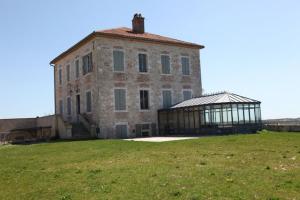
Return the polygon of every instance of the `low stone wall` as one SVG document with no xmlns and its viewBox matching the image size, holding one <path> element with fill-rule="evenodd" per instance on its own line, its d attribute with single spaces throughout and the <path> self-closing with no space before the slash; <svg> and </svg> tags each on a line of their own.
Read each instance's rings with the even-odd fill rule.
<svg viewBox="0 0 300 200">
<path fill-rule="evenodd" d="M 11 142 L 9 143 L 19 142 L 46 140 L 55 137 L 56 130 L 55 125 L 55 117 L 54 115 L 50 115 L 48 116 L 32 118 L 26 118 L 4 119 L 0 119 L 0 143 L 2 143 Z"/>
<path fill-rule="evenodd" d="M 263 126 L 263 130 L 264 129 L 272 131 L 287 132 L 300 132 L 300 125 L 285 125 L 269 124 L 264 124 Z"/>
<path fill-rule="evenodd" d="M 31 128 L 36 126 L 36 118 L 16 118 L 14 119 L 0 119 L 0 133 L 3 132 L 9 132 L 11 130 L 16 129 L 20 129 Z"/>
</svg>

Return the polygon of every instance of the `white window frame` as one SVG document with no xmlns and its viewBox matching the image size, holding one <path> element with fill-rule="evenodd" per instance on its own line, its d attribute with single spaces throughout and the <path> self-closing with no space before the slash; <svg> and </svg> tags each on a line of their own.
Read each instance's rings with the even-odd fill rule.
<svg viewBox="0 0 300 200">
<path fill-rule="evenodd" d="M 92 91 L 90 90 L 86 90 L 85 93 L 85 100 L 84 98 L 85 104 L 85 112 L 88 113 L 92 113 L 93 110 L 92 106 L 93 108 L 92 104 L 93 106 L 93 102 Z M 91 111 L 87 111 L 87 106 L 88 108 L 87 103 L 87 93 L 90 92 L 91 94 Z"/>
<path fill-rule="evenodd" d="M 113 98 L 114 112 L 128 112 L 127 105 L 128 100 L 127 95 L 128 97 L 127 92 L 127 88 L 125 87 L 114 87 L 113 90 Z M 125 102 L 126 100 L 125 110 L 116 110 L 115 105 L 115 89 L 124 89 L 125 91 Z"/>
<path fill-rule="evenodd" d="M 125 73 L 126 69 L 126 61 L 125 50 L 122 48 L 120 48 L 114 47 L 111 52 L 112 58 L 112 71 L 115 73 Z M 114 66 L 114 59 L 113 52 L 115 51 L 119 51 L 123 52 L 124 58 L 123 62 L 124 67 L 123 71 L 115 71 Z"/>
<path fill-rule="evenodd" d="M 171 93 L 171 105 L 173 105 L 173 90 L 171 89 L 162 89 L 161 92 L 161 108 L 165 108 L 164 107 L 163 101 L 164 103 L 163 95 L 163 91 L 170 91 Z"/>
<path fill-rule="evenodd" d="M 186 101 L 184 100 L 184 96 L 183 92 L 186 91 L 190 91 L 191 93 L 191 100 L 193 97 L 193 90 L 191 89 L 182 89 L 182 94 L 181 92 L 182 97 L 182 101 Z"/>
<path fill-rule="evenodd" d="M 138 51 L 136 55 L 137 66 L 136 67 L 138 73 L 141 74 L 149 74 L 150 70 L 149 53 L 146 51 Z M 140 72 L 139 69 L 139 54 L 145 54 L 147 58 L 146 59 L 147 65 L 146 63 L 147 67 L 147 72 Z"/>
<path fill-rule="evenodd" d="M 151 108 L 151 95 L 150 95 L 151 93 L 150 88 L 141 88 L 143 87 L 139 88 L 138 92 L 138 96 L 139 100 L 138 99 L 139 105 L 138 103 L 139 109 L 139 111 L 142 112 L 150 112 Z M 141 109 L 141 103 L 140 92 L 141 90 L 145 90 L 148 91 L 148 104 L 149 108 L 147 109 Z"/>
<path fill-rule="evenodd" d="M 192 72 L 191 67 L 192 69 L 191 64 L 191 59 L 189 55 L 181 55 L 180 58 L 181 72 L 182 75 L 185 76 L 191 76 Z M 188 58 L 189 63 L 188 61 L 189 65 L 189 74 L 187 75 L 188 74 L 183 74 L 183 69 L 182 71 L 183 67 L 182 62 L 182 58 Z"/>
<path fill-rule="evenodd" d="M 172 75 L 172 71 L 173 73 L 172 68 L 171 55 L 170 54 L 162 53 L 164 54 L 160 54 L 160 57 L 159 62 L 161 67 L 160 70 L 161 75 L 169 76 Z M 162 67 L 163 68 L 161 60 L 162 55 L 163 56 L 168 56 L 170 60 L 169 59 L 170 63 L 170 73 L 168 74 L 163 73 Z"/>
<path fill-rule="evenodd" d="M 94 68 L 93 70 L 93 52 L 89 50 L 87 52 L 86 51 L 82 57 L 81 55 L 81 62 L 82 66 L 81 64 L 82 71 L 82 75 L 85 76 L 93 72 Z M 91 71 L 87 71 L 84 75 L 83 72 L 84 74 L 83 63 L 84 65 L 83 61 L 83 57 L 87 56 L 90 55 L 91 55 L 91 61 L 92 59 L 91 66 Z"/>
<path fill-rule="evenodd" d="M 129 123 L 127 122 L 116 122 L 114 125 L 114 131 L 116 135 L 116 126 L 119 125 L 126 125 L 127 131 L 127 136 L 128 138 L 130 134 L 129 133 Z"/>
</svg>

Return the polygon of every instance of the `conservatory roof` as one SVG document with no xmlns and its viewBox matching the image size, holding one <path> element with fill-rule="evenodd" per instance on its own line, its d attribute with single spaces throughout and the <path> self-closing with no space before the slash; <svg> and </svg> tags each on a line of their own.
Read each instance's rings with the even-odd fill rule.
<svg viewBox="0 0 300 200">
<path fill-rule="evenodd" d="M 171 109 L 176 108 L 188 107 L 195 106 L 203 105 L 216 104 L 236 103 L 260 103 L 260 101 L 259 101 L 245 97 L 235 94 L 227 92 L 223 92 L 214 94 L 206 95 L 205 95 L 198 97 L 193 98 L 182 102 L 175 105 L 171 107 Z"/>
</svg>

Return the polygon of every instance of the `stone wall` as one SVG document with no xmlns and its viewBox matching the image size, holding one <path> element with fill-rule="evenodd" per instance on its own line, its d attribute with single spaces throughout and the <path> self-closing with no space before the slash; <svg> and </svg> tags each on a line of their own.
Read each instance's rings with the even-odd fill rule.
<svg viewBox="0 0 300 200">
<path fill-rule="evenodd" d="M 14 142 L 17 140 L 28 140 L 32 141 L 36 140 L 47 139 L 54 137 L 56 132 L 55 119 L 54 115 L 50 115 L 50 116 L 39 117 L 35 118 L 27 118 L 5 119 L 0 119 L 0 141 L 4 142 L 11 141 L 9 142 Z"/>
<path fill-rule="evenodd" d="M 139 42 L 127 40 L 103 38 L 97 38 L 78 49 L 61 60 L 55 65 L 56 85 L 56 113 L 59 113 L 59 100 L 63 100 L 64 104 L 64 111 L 63 118 L 70 122 L 76 122 L 77 118 L 76 113 L 76 95 L 79 94 L 81 102 L 81 113 L 86 113 L 85 91 L 92 91 L 92 112 L 87 114 L 92 122 L 96 124 L 100 129 L 100 137 L 107 138 L 115 138 L 115 125 L 119 123 L 123 123 L 128 125 L 129 137 L 135 137 L 136 128 L 136 124 L 142 124 L 147 123 L 157 125 L 157 110 L 162 108 L 162 89 L 168 89 L 172 90 L 172 98 L 173 104 L 177 103 L 183 100 L 182 90 L 187 89 L 191 89 L 194 97 L 202 94 L 200 67 L 200 61 L 199 50 L 197 49 L 145 42 Z M 126 111 L 118 112 L 114 112 L 114 88 L 126 88 Z M 123 49 L 125 58 L 125 72 L 113 72 L 113 49 Z M 146 111 L 140 111 L 139 89 L 147 89 L 150 93 L 150 109 Z M 93 72 L 83 76 L 82 71 L 82 56 L 91 52 L 93 55 Z M 148 73 L 140 73 L 138 70 L 138 53 L 143 52 L 148 55 Z M 166 54 L 170 56 L 171 66 L 171 75 L 165 75 L 161 73 L 161 54 Z M 181 63 L 181 56 L 188 56 L 190 60 L 191 76 L 182 75 Z M 69 95 L 72 100 L 72 116 L 65 115 L 67 114 L 66 102 Z M 75 60 L 79 58 L 80 66 L 80 79 L 75 78 Z M 71 79 L 68 83 L 66 80 L 66 67 L 69 63 L 71 67 Z M 58 77 L 58 68 L 62 69 L 63 84 L 59 86 Z"/>
<path fill-rule="evenodd" d="M 36 118 L 17 118 L 13 119 L 0 119 L 0 132 L 9 132 L 11 130 L 16 129 L 20 129 L 31 128 L 36 126 Z"/>
</svg>

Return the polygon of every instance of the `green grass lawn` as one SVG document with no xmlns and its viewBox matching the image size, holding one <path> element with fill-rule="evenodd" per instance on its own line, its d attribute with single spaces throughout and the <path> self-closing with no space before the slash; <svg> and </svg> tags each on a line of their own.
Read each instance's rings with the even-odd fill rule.
<svg viewBox="0 0 300 200">
<path fill-rule="evenodd" d="M 139 199 L 254 199 L 300 199 L 300 133 L 287 133 L 261 132 L 260 134 L 205 137 L 199 139 L 158 143 L 139 142 L 116 140 L 102 140 L 67 142 L 48 143 L 28 145 L 12 145 L 0 146 L 0 199 L 112 199 L 122 199 L 126 200 Z"/>
</svg>

